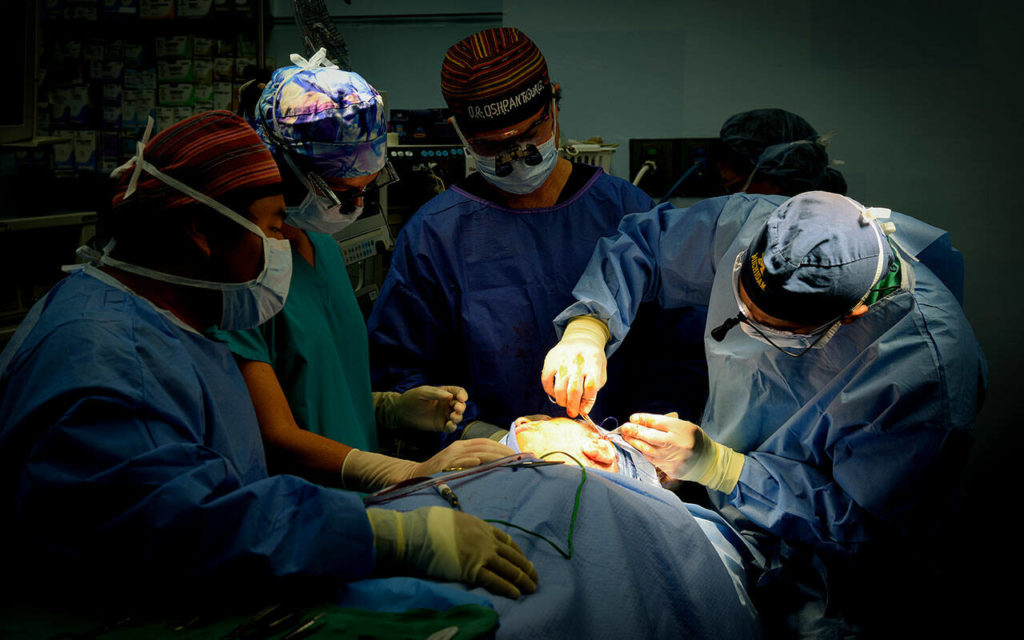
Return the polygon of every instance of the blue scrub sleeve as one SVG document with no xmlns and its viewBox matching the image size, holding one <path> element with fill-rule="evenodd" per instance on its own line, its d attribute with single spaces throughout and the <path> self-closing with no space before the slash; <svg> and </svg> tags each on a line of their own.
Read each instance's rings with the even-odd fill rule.
<svg viewBox="0 0 1024 640">
<path fill-rule="evenodd" d="M 226 572 L 257 576 L 319 576 L 350 581 L 367 576 L 372 566 L 372 532 L 357 495 L 323 488 L 291 476 L 275 476 L 244 484 L 235 465 L 201 442 L 181 441 L 181 429 L 153 414 L 140 414 L 117 398 L 94 397 L 80 403 L 50 430 L 34 450 L 22 480 L 21 508 L 26 522 L 35 524 L 36 534 L 54 548 L 81 549 L 85 554 L 122 560 L 157 572 L 188 577 Z M 77 464 L 68 465 L 69 451 L 74 451 Z"/>
<path fill-rule="evenodd" d="M 101 562 L 112 572 L 156 578 L 224 575 L 261 577 L 322 576 L 340 581 L 366 577 L 373 564 L 373 533 L 358 495 L 324 488 L 291 476 L 268 477 L 256 422 L 245 387 L 226 350 L 214 343 L 170 326 L 132 295 L 101 291 L 86 303 L 102 299 L 113 310 L 100 319 L 52 325 L 62 310 L 47 315 L 47 328 L 40 327 L 4 374 L 0 397 L 4 490 L 9 490 L 20 533 L 50 558 L 89 565 Z"/>
<path fill-rule="evenodd" d="M 715 272 L 713 248 L 718 217 L 726 200 L 716 199 L 701 202 L 687 209 L 674 209 L 667 203 L 646 212 L 627 215 L 622 220 L 616 234 L 599 241 L 585 271 L 572 292 L 577 301 L 557 316 L 554 321 L 559 337 L 570 319 L 580 315 L 596 316 L 608 324 L 612 336 L 606 348 L 608 355 L 612 354 L 627 334 L 641 303 L 655 301 L 664 309 L 707 305 Z"/>
<path fill-rule="evenodd" d="M 778 536 L 826 550 L 854 552 L 859 544 L 928 520 L 946 507 L 941 502 L 950 492 L 969 451 L 975 411 L 985 384 L 985 365 L 969 333 L 936 340 L 934 333 L 918 332 L 926 318 L 915 310 L 905 316 L 880 343 L 865 349 L 856 361 L 845 368 L 849 376 L 844 384 L 821 390 L 815 403 L 808 404 L 790 418 L 759 450 L 749 453 L 737 487 L 726 499 L 752 521 Z M 943 333 L 952 323 L 935 314 L 959 315 L 955 303 L 931 315 L 931 331 Z"/>
</svg>

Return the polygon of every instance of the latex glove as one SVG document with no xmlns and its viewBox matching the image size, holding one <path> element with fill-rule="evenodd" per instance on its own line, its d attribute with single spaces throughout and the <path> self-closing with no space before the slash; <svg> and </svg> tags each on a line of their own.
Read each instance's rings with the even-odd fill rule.
<svg viewBox="0 0 1024 640">
<path fill-rule="evenodd" d="M 414 477 L 419 476 L 427 476 L 448 469 L 456 468 L 461 469 L 469 468 L 516 454 L 514 450 L 489 438 L 476 438 L 456 441 L 425 461 L 417 464 Z"/>
<path fill-rule="evenodd" d="M 461 582 L 471 586 L 480 586 L 497 595 L 513 598 L 536 591 L 538 576 L 536 570 L 509 535 L 471 515 L 443 507 L 423 507 L 410 512 L 403 512 L 374 508 L 365 510 L 373 530 L 377 567 L 385 572 L 400 574 L 404 570 L 415 569 L 435 578 Z"/>
<path fill-rule="evenodd" d="M 569 417 L 575 418 L 580 412 L 589 413 L 595 403 L 598 390 L 605 385 L 607 372 L 607 360 L 604 349 L 610 336 L 607 326 L 595 317 L 582 316 L 572 319 L 567 326 L 559 343 L 546 354 L 542 371 L 541 382 L 544 389 L 560 406 L 564 406 Z"/>
<path fill-rule="evenodd" d="M 730 494 L 737 484 L 746 456 L 712 440 L 697 424 L 669 416 L 640 413 L 631 415 L 629 422 L 622 425 L 620 433 L 625 441 L 636 448 L 653 464 L 668 476 L 674 479 L 697 482 L 711 489 Z"/>
<path fill-rule="evenodd" d="M 367 492 L 373 492 L 412 478 L 428 476 L 442 471 L 447 468 L 468 468 L 515 454 L 511 448 L 486 438 L 468 440 L 458 440 L 424 462 L 416 462 L 370 452 L 354 449 L 347 454 L 343 463 L 341 472 L 343 488 Z"/>
<path fill-rule="evenodd" d="M 468 398 L 468 394 L 464 388 L 456 386 L 444 386 L 438 387 L 423 385 L 400 394 L 396 392 L 377 392 L 373 393 L 375 412 L 378 424 L 388 428 L 403 427 L 425 431 L 444 432 L 454 432 L 462 419 Z"/>
</svg>

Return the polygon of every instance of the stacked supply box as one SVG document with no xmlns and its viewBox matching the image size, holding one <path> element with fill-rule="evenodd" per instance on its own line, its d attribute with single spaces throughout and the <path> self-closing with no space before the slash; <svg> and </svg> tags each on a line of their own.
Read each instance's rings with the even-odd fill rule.
<svg viewBox="0 0 1024 640">
<path fill-rule="evenodd" d="M 111 171 L 131 157 L 150 117 L 155 120 L 154 133 L 198 112 L 214 109 L 237 110 L 237 87 L 259 73 L 255 10 L 258 0 L 40 0 L 41 81 L 39 89 L 37 127 L 39 136 L 60 136 L 67 139 L 54 147 L 53 168 L 64 176 L 77 171 Z M 264 69 L 273 69 L 273 61 L 265 60 Z"/>
</svg>

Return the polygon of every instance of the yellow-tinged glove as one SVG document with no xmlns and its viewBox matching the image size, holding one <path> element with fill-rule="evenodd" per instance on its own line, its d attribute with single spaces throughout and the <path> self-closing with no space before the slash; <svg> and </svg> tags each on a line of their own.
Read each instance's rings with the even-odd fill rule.
<svg viewBox="0 0 1024 640">
<path fill-rule="evenodd" d="M 667 416 L 641 413 L 632 415 L 629 422 L 622 425 L 620 432 L 625 441 L 639 450 L 653 464 L 672 479 L 696 482 L 716 491 L 730 494 L 737 484 L 746 456 L 712 440 L 697 424 Z"/>
<path fill-rule="evenodd" d="M 341 472 L 343 488 L 366 492 L 373 492 L 412 478 L 429 476 L 450 467 L 461 468 L 469 468 L 515 454 L 512 449 L 495 441 L 485 438 L 458 440 L 423 462 L 415 462 L 370 452 L 354 449 L 347 454 L 343 463 Z"/>
<path fill-rule="evenodd" d="M 564 406 L 569 417 L 575 417 L 580 413 L 589 413 L 595 403 L 598 390 L 606 384 L 607 370 L 607 360 L 604 349 L 610 337 L 610 333 L 605 323 L 592 316 L 581 316 L 570 320 L 559 343 L 546 354 L 542 371 L 541 382 L 544 389 L 559 405 Z"/>
<path fill-rule="evenodd" d="M 378 425 L 388 428 L 401 427 L 434 432 L 454 432 L 461 421 L 465 412 L 468 395 L 464 388 L 456 386 L 443 386 L 439 387 L 424 385 L 408 390 L 404 393 L 390 392 L 373 392 L 375 414 Z"/>
<path fill-rule="evenodd" d="M 401 512 L 376 508 L 366 510 L 373 531 L 377 568 L 382 573 L 400 574 L 405 570 L 414 569 L 433 577 L 482 587 L 495 594 L 511 598 L 535 592 L 538 576 L 532 564 L 508 534 L 473 516 L 444 507 L 423 507 L 410 512 Z"/>
</svg>

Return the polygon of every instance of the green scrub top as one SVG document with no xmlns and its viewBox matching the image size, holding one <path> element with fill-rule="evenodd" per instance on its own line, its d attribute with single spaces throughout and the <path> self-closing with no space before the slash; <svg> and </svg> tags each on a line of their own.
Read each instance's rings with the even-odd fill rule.
<svg viewBox="0 0 1024 640">
<path fill-rule="evenodd" d="M 307 232 L 315 253 L 315 269 L 292 247 L 293 271 L 289 291 L 283 311 L 255 329 L 231 332 L 216 330 L 212 336 L 227 343 L 232 352 L 240 359 L 265 362 L 272 366 L 283 389 L 297 423 L 303 428 L 361 450 L 374 451 L 378 449 L 369 370 L 368 343 L 365 322 L 356 300 L 340 249 L 328 234 Z"/>
</svg>

